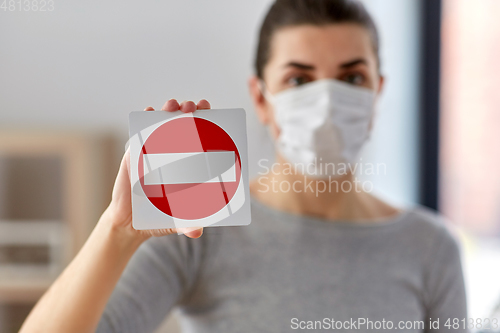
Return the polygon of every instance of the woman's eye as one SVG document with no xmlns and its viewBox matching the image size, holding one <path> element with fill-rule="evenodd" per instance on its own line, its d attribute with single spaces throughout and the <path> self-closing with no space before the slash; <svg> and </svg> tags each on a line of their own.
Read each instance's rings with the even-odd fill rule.
<svg viewBox="0 0 500 333">
<path fill-rule="evenodd" d="M 299 86 L 308 82 L 310 81 L 305 77 L 301 76 L 296 76 L 298 77 L 293 77 L 288 80 L 288 84 L 292 86 Z"/>
<path fill-rule="evenodd" d="M 342 79 L 346 82 L 353 85 L 362 85 L 365 81 L 365 79 L 363 75 L 359 74 L 348 74 Z"/>
</svg>

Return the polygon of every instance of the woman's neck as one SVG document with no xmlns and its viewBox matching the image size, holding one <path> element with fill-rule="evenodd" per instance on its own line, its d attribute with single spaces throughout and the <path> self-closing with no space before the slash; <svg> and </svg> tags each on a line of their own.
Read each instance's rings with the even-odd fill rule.
<svg viewBox="0 0 500 333">
<path fill-rule="evenodd" d="M 270 172 L 255 179 L 250 185 L 250 191 L 257 200 L 272 208 L 294 214 L 314 216 L 331 220 L 348 220 L 352 221 L 384 218 L 397 214 L 398 210 L 363 190 L 360 182 L 350 173 L 338 177 L 322 178 L 314 178 L 295 173 L 285 172 L 286 165 L 278 162 Z"/>
</svg>

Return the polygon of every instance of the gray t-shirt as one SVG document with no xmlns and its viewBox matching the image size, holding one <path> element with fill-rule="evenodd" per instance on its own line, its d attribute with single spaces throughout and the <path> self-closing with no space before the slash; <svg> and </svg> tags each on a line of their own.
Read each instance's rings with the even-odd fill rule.
<svg viewBox="0 0 500 333">
<path fill-rule="evenodd" d="M 429 210 L 419 207 L 406 210 L 395 217 L 381 221 L 356 224 L 344 221 L 330 221 L 280 212 L 253 200 L 252 205 L 252 224 L 245 226 L 205 228 L 202 238 L 195 239 L 174 235 L 151 239 L 141 245 L 127 266 L 110 299 L 96 332 L 126 332 L 141 333 L 152 332 L 174 307 L 178 307 L 183 332 L 223 333 L 228 332 L 284 332 L 309 329 L 313 331 L 330 330 L 343 331 L 466 332 L 466 329 L 449 330 L 446 324 L 452 325 L 466 317 L 466 303 L 463 278 L 458 245 L 439 218 Z M 434 322 L 439 319 L 439 329 L 429 330 L 429 317 Z M 402 329 L 401 324 L 411 329 Z M 386 329 L 392 324 L 393 330 Z"/>
</svg>

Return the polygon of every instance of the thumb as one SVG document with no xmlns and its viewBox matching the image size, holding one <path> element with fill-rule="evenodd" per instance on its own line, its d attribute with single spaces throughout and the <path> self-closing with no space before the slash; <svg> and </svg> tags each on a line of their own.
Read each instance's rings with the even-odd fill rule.
<svg viewBox="0 0 500 333">
<path fill-rule="evenodd" d="M 118 174 L 116 178 L 114 188 L 113 187 L 112 200 L 115 205 L 118 210 L 130 212 L 131 208 L 131 187 L 129 174 L 130 156 L 130 148 L 128 148 L 123 157 L 120 166 Z"/>
<path fill-rule="evenodd" d="M 203 228 L 196 227 L 192 227 L 190 228 L 180 228 L 176 229 L 178 232 L 183 234 L 190 238 L 198 238 L 202 236 L 203 232 Z"/>
</svg>

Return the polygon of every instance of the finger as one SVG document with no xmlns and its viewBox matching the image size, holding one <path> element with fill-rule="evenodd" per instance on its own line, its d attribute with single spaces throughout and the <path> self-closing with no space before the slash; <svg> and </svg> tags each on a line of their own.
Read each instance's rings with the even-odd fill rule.
<svg viewBox="0 0 500 333">
<path fill-rule="evenodd" d="M 203 228 L 202 228 L 189 232 L 185 233 L 185 234 L 188 238 L 192 238 L 195 239 L 201 237 L 203 233 Z"/>
<path fill-rule="evenodd" d="M 154 108 L 150 106 L 146 108 L 145 107 L 144 111 L 154 111 Z"/>
<path fill-rule="evenodd" d="M 194 112 L 196 109 L 196 105 L 194 102 L 190 101 L 183 101 L 180 106 L 180 110 L 185 113 L 187 113 Z"/>
<path fill-rule="evenodd" d="M 123 157 L 115 182 L 112 193 L 112 207 L 114 207 L 116 212 L 120 217 L 120 219 L 124 219 L 128 216 L 130 216 L 131 211 L 131 190 L 129 174 L 130 153 L 128 148 Z"/>
<path fill-rule="evenodd" d="M 167 111 L 171 112 L 179 110 L 179 106 L 180 108 L 178 101 L 175 99 L 171 99 L 166 102 L 165 103 L 162 108 L 163 111 Z"/>
<path fill-rule="evenodd" d="M 181 228 L 177 229 L 178 232 L 183 234 L 190 238 L 200 238 L 203 233 L 203 228 L 192 227 L 190 228 Z"/>
<path fill-rule="evenodd" d="M 161 110 L 166 111 L 172 112 L 174 111 L 178 111 L 180 107 L 178 101 L 175 99 L 170 99 L 164 104 Z"/>
<path fill-rule="evenodd" d="M 210 103 L 207 100 L 203 99 L 198 102 L 197 107 L 198 110 L 203 109 L 210 109 L 211 107 Z"/>
</svg>

